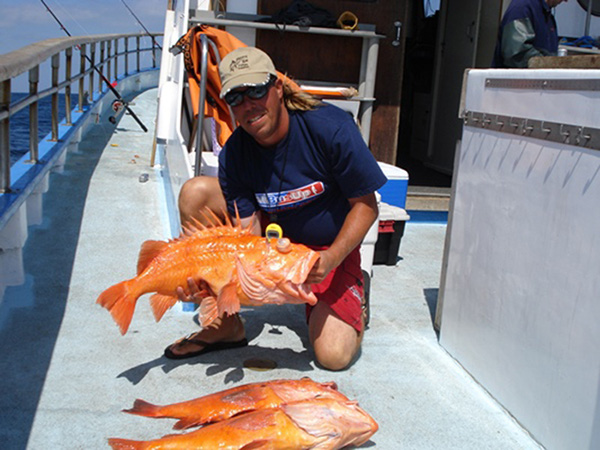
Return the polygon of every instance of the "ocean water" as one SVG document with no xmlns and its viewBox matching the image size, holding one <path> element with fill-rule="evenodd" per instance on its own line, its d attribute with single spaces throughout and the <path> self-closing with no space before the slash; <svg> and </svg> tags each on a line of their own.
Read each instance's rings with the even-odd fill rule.
<svg viewBox="0 0 600 450">
<path fill-rule="evenodd" d="M 29 108 L 25 108 L 11 117 L 10 122 L 10 157 L 11 165 L 29 151 Z M 40 140 L 47 136 L 51 131 L 51 98 L 47 97 L 38 101 L 38 139 Z M 65 94 L 59 94 L 59 123 L 65 116 Z M 17 101 L 28 95 L 25 93 L 12 93 L 11 98 L 11 104 Z M 77 105 L 77 95 L 71 95 L 71 102 L 73 108 Z"/>
</svg>

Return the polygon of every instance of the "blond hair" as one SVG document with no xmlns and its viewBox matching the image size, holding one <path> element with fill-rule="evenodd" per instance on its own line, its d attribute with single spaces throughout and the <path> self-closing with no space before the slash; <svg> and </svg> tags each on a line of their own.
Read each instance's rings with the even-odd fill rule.
<svg viewBox="0 0 600 450">
<path fill-rule="evenodd" d="M 283 98 L 285 107 L 289 110 L 298 111 L 307 111 L 312 110 L 324 104 L 323 102 L 308 93 L 301 90 L 293 86 L 287 80 L 283 80 Z"/>
</svg>

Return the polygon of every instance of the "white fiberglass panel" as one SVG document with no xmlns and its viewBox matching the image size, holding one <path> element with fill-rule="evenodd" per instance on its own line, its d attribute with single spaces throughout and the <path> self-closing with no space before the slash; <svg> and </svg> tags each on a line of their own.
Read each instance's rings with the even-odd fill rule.
<svg viewBox="0 0 600 450">
<path fill-rule="evenodd" d="M 600 448 L 600 354 L 598 350 L 600 306 L 600 151 L 489 130 L 464 126 L 461 148 L 455 165 L 453 203 L 448 230 L 444 281 L 441 287 L 443 304 L 440 343 L 547 449 Z M 471 71 L 464 105 L 466 110 L 597 127 L 600 123 L 600 92 L 554 91 L 532 91 L 520 89 L 486 89 L 485 80 L 491 78 L 556 77 L 575 78 L 572 70 L 536 71 Z M 584 76 L 598 79 L 600 71 L 587 71 Z"/>
</svg>

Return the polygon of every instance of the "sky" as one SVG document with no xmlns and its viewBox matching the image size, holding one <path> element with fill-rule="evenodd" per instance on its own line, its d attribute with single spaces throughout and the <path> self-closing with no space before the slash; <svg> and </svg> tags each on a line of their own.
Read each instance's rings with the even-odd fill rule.
<svg viewBox="0 0 600 450">
<path fill-rule="evenodd" d="M 149 32 L 163 32 L 165 12 L 168 0 L 44 0 L 49 7 L 72 36 L 82 36 L 98 34 L 125 33 L 145 33 L 144 28 L 128 10 L 125 3 Z M 5 54 L 44 39 L 68 37 L 40 0 L 0 0 L 0 55 Z M 12 92 L 20 92 L 28 90 L 25 75 L 14 80 Z"/>
<path fill-rule="evenodd" d="M 98 34 L 132 32 L 144 32 L 142 27 L 127 9 L 122 0 L 44 0 L 72 36 Z M 51 38 L 66 37 L 65 33 L 47 10 L 40 0 L 0 0 L 0 55 L 15 50 L 32 43 Z M 164 27 L 164 18 L 167 0 L 124 0 L 129 7 L 143 24 L 151 32 L 162 32 Z"/>
</svg>

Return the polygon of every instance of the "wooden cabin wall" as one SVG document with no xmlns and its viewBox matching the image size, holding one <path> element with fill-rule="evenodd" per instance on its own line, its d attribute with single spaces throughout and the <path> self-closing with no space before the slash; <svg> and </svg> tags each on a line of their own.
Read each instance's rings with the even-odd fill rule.
<svg viewBox="0 0 600 450">
<path fill-rule="evenodd" d="M 373 113 L 369 147 L 378 161 L 395 164 L 396 160 L 400 118 L 400 109 L 404 54 L 404 38 L 412 4 L 412 0 L 312 0 L 308 3 L 328 10 L 336 18 L 346 11 L 354 13 L 358 18 L 360 23 L 375 25 L 377 33 L 385 36 L 380 41 Z M 359 77 L 362 39 L 356 38 L 335 37 L 259 30 L 257 34 L 256 45 L 269 53 L 278 69 L 297 80 L 323 81 L 356 84 Z M 258 14 L 271 15 L 291 4 L 291 0 L 258 0 Z M 403 29 L 399 46 L 391 45 L 396 37 L 395 21 L 402 21 Z"/>
</svg>

